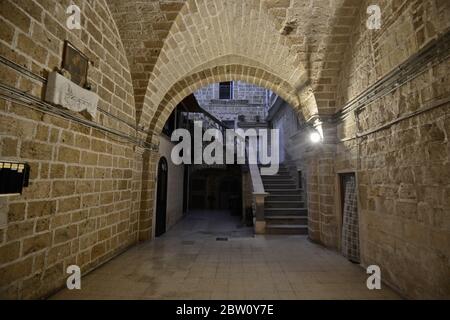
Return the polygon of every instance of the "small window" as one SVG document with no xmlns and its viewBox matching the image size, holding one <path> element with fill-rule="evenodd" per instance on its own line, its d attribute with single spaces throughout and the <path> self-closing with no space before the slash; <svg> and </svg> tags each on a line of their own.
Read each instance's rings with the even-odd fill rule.
<svg viewBox="0 0 450 320">
<path fill-rule="evenodd" d="M 233 120 L 224 120 L 223 122 L 226 127 L 232 129 L 235 127 L 235 121 Z"/>
<path fill-rule="evenodd" d="M 223 99 L 224 100 L 228 99 L 233 99 L 233 87 L 232 82 L 221 82 L 219 85 L 219 99 Z"/>
</svg>

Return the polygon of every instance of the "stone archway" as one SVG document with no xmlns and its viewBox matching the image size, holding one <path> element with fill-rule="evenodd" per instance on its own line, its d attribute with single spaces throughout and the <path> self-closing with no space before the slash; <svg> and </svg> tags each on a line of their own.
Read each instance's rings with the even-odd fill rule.
<svg viewBox="0 0 450 320">
<path fill-rule="evenodd" d="M 334 92 L 336 79 L 332 78 L 338 71 L 329 69 L 338 67 L 339 63 L 329 61 L 337 58 L 338 54 L 331 55 L 326 52 L 343 50 L 341 42 L 346 39 L 335 39 L 334 21 L 339 26 L 351 24 L 352 18 L 337 20 L 340 16 L 351 16 L 355 11 L 355 6 L 346 0 L 338 1 L 319 11 L 314 5 L 307 10 L 312 14 L 316 14 L 320 20 L 314 21 L 308 20 L 306 26 L 296 26 L 306 32 L 311 33 L 317 24 L 321 25 L 320 34 L 314 34 L 314 41 L 318 46 L 307 43 L 299 44 L 299 39 L 286 32 L 279 18 L 274 13 L 274 7 L 270 2 L 253 0 L 245 1 L 232 0 L 228 1 L 214 0 L 188 0 L 178 7 L 176 18 L 167 27 L 167 34 L 158 51 L 158 56 L 148 76 L 148 85 L 140 108 L 137 112 L 138 126 L 147 132 L 147 136 L 141 135 L 143 139 L 158 145 L 159 134 L 170 113 L 183 98 L 202 86 L 220 81 L 241 80 L 270 89 L 281 96 L 309 122 L 319 119 L 321 113 L 328 114 L 335 109 Z M 147 234 L 151 224 L 151 217 L 147 208 L 152 206 L 152 195 L 154 184 L 151 179 L 155 164 L 152 160 L 154 152 L 148 151 L 144 154 L 144 168 L 148 168 L 150 173 L 143 172 L 143 183 L 141 217 L 145 231 L 140 234 Z M 319 234 L 317 225 L 319 213 L 314 210 L 314 234 Z M 323 69 L 317 74 L 315 65 L 322 65 Z M 316 176 L 318 170 L 312 170 Z M 327 91 L 324 95 L 321 90 Z M 310 54 L 317 50 L 316 54 Z"/>
<path fill-rule="evenodd" d="M 314 97 L 311 90 L 304 89 L 299 93 L 289 84 L 268 71 L 247 65 L 231 64 L 227 65 L 218 65 L 193 73 L 177 82 L 169 89 L 159 105 L 148 130 L 147 142 L 159 144 L 159 136 L 165 123 L 173 110 L 185 97 L 204 86 L 215 83 L 225 81 L 239 80 L 254 84 L 272 90 L 286 101 L 299 113 L 306 119 L 311 119 L 317 115 L 317 108 Z M 157 152 L 147 151 L 144 154 L 144 160 L 142 180 L 141 209 L 139 222 L 140 230 L 140 240 L 146 240 L 150 238 L 154 215 L 153 208 L 153 196 L 155 188 L 155 180 L 154 174 L 158 157 Z"/>
<path fill-rule="evenodd" d="M 281 96 L 308 119 L 318 115 L 317 105 L 308 81 L 307 72 L 300 61 L 298 53 L 292 49 L 291 41 L 280 32 L 279 25 L 264 1 L 251 0 L 247 1 L 234 0 L 230 1 L 212 0 L 188 0 L 181 8 L 170 28 L 148 81 L 148 85 L 137 125 L 148 131 L 148 136 L 143 138 L 154 143 L 158 143 L 158 138 L 164 124 L 172 111 L 183 98 L 201 87 L 216 82 L 234 80 L 241 80 L 270 89 Z M 142 200 L 140 219 L 140 232 L 142 240 L 147 239 L 150 234 L 152 214 L 154 186 L 155 152 L 147 151 L 144 155 L 144 167 L 141 196 Z"/>
<path fill-rule="evenodd" d="M 164 125 L 174 108 L 186 97 L 202 87 L 215 83 L 226 81 L 242 81 L 260 86 L 271 90 L 280 96 L 294 108 L 297 112 L 302 114 L 305 119 L 310 119 L 317 114 L 317 109 L 314 98 L 311 91 L 302 91 L 301 95 L 297 95 L 291 85 L 269 72 L 258 68 L 245 65 L 233 64 L 227 65 L 219 65 L 193 73 L 174 84 L 167 92 L 159 105 L 149 126 L 149 141 L 154 136 L 158 137 Z"/>
<path fill-rule="evenodd" d="M 306 71 L 299 59 L 297 52 L 292 49 L 290 41 L 280 33 L 275 20 L 263 2 L 254 0 L 247 1 L 189 0 L 181 9 L 167 36 L 149 80 L 139 123 L 141 127 L 152 130 L 157 128 L 156 124 L 159 115 L 169 111 L 166 107 L 168 97 L 172 98 L 176 93 L 198 81 L 204 85 L 212 77 L 239 77 L 253 83 L 260 83 L 277 92 L 283 93 L 293 105 L 299 105 L 301 100 L 305 100 L 303 96 L 309 96 L 310 90 Z M 310 114 L 316 114 L 317 110 L 315 104 L 312 109 Z"/>
</svg>

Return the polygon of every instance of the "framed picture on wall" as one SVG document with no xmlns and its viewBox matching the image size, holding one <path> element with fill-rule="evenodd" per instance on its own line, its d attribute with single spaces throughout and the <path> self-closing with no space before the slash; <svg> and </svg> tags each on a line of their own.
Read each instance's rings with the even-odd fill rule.
<svg viewBox="0 0 450 320">
<path fill-rule="evenodd" d="M 71 77 L 71 81 L 83 88 L 87 83 L 87 78 L 89 63 L 88 57 L 75 47 L 73 44 L 66 40 L 64 43 L 63 59 L 62 64 L 63 69 L 70 73 Z"/>
</svg>

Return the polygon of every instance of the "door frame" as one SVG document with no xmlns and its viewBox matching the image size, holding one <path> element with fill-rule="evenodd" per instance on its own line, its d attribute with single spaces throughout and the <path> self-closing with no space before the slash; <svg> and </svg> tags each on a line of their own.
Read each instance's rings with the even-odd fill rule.
<svg viewBox="0 0 450 320">
<path fill-rule="evenodd" d="M 358 227 L 359 229 L 359 242 L 360 260 L 360 264 L 363 265 L 364 261 L 364 250 L 363 243 L 365 243 L 364 239 L 365 233 L 363 233 L 363 218 L 361 214 L 361 206 L 359 190 L 359 186 L 358 173 L 353 170 L 342 170 L 336 171 L 335 182 L 335 188 L 336 192 L 335 201 L 335 207 L 337 226 L 337 248 L 340 254 L 341 253 L 342 247 L 342 238 L 343 216 L 343 193 L 342 176 L 348 174 L 353 174 L 355 177 L 355 184 L 357 199 Z"/>
<path fill-rule="evenodd" d="M 160 164 L 164 162 L 166 163 L 167 172 L 166 181 L 166 209 L 165 218 L 166 232 L 167 230 L 167 204 L 168 188 L 169 168 L 167 159 L 164 156 L 160 157 L 160 158 L 156 167 L 155 186 L 155 199 L 154 203 L 153 208 L 154 215 L 153 216 L 154 218 L 152 222 L 152 239 L 156 238 L 156 228 L 157 220 L 158 198 L 158 188 L 159 182 L 158 184 L 160 169 Z"/>
</svg>

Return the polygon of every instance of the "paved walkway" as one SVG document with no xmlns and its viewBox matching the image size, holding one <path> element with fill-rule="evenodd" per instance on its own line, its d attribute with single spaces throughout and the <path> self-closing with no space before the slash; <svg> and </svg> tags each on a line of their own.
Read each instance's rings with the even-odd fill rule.
<svg viewBox="0 0 450 320">
<path fill-rule="evenodd" d="M 353 264 L 337 253 L 310 242 L 303 236 L 291 236 L 279 235 L 254 237 L 251 229 L 240 227 L 238 219 L 224 212 L 195 212 L 190 214 L 161 237 L 153 241 L 134 247 L 88 275 L 82 279 L 82 289 L 78 291 L 63 290 L 51 298 L 56 299 L 395 299 L 399 298 L 395 293 L 385 286 L 380 290 L 371 291 L 366 288 L 367 275 L 361 267 Z M 228 241 L 216 241 L 218 237 L 228 237 Z"/>
</svg>

